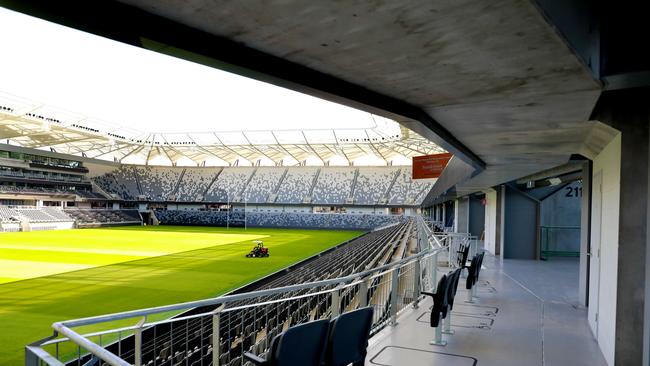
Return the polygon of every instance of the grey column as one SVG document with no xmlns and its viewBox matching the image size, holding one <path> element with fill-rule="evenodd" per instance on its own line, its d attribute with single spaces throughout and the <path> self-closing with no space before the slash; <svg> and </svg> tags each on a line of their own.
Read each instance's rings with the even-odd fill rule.
<svg viewBox="0 0 650 366">
<path fill-rule="evenodd" d="M 589 280 L 588 273 L 589 259 L 588 255 L 590 246 L 591 196 L 591 182 L 592 166 L 591 162 L 584 162 L 582 172 L 582 195 L 581 199 L 580 250 L 579 277 L 579 303 L 583 306 L 588 306 L 588 286 Z"/>
<path fill-rule="evenodd" d="M 593 118 L 608 124 L 622 132 L 620 192 L 619 235 L 617 291 L 615 358 L 615 365 L 642 365 L 643 359 L 648 360 L 648 345 L 650 341 L 650 319 L 644 315 L 650 313 L 646 299 L 649 287 L 647 270 L 650 266 L 648 254 L 648 209 L 649 181 L 648 170 L 649 152 L 648 148 L 650 115 L 650 91 L 644 88 L 602 93 L 594 112 Z"/>
</svg>

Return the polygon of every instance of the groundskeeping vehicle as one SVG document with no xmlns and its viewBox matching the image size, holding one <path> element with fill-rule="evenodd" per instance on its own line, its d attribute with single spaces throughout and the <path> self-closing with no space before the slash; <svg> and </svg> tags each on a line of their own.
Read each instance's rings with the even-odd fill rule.
<svg viewBox="0 0 650 366">
<path fill-rule="evenodd" d="M 256 240 L 252 242 L 256 244 L 255 245 L 251 251 L 247 254 L 246 253 L 246 257 L 250 258 L 254 258 L 269 257 L 269 253 L 268 248 L 264 247 L 264 242 L 260 240 Z"/>
</svg>

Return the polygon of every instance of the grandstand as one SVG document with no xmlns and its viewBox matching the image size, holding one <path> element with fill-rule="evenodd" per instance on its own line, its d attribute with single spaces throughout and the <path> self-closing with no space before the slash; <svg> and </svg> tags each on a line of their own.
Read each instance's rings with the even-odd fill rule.
<svg viewBox="0 0 650 366">
<path fill-rule="evenodd" d="M 411 168 L 407 166 L 400 167 L 251 167 L 199 168 L 138 167 L 123 165 L 116 170 L 94 177 L 93 181 L 105 191 L 125 200 L 191 202 L 232 202 L 256 204 L 278 203 L 299 205 L 306 204 L 322 205 L 393 206 L 418 206 L 432 187 L 435 182 L 417 182 L 412 180 Z"/>
<path fill-rule="evenodd" d="M 251 1 L 247 2 L 116 0 L 93 2 L 43 2 L 28 0 L 1 2 L 0 34 L 4 34 L 0 94 L 0 349 L 0 365 L 53 366 L 365 366 L 440 365 L 463 366 L 647 365 L 650 359 L 650 222 L 647 218 L 650 205 L 650 56 L 647 50 L 647 12 L 639 4 L 602 4 L 585 1 L 469 1 L 349 2 Z"/>
</svg>

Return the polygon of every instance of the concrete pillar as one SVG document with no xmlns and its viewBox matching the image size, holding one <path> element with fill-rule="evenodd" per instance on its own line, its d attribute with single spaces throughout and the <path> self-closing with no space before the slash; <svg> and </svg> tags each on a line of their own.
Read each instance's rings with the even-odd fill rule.
<svg viewBox="0 0 650 366">
<path fill-rule="evenodd" d="M 469 232 L 469 216 L 470 206 L 469 197 L 462 197 L 455 201 L 456 206 L 455 215 L 455 220 L 456 232 L 465 233 Z"/>
<path fill-rule="evenodd" d="M 648 211 L 650 188 L 648 184 L 650 180 L 648 166 L 649 157 L 650 90 L 646 88 L 606 92 L 602 94 L 594 111 L 592 118 L 608 124 L 621 132 L 620 196 L 617 281 L 614 361 L 615 365 L 648 365 L 649 360 L 650 330 L 650 303 L 646 300 L 650 290 L 650 253 L 648 253 Z"/>
<path fill-rule="evenodd" d="M 503 203 L 502 229 L 501 233 L 503 238 L 502 243 L 502 253 L 504 258 L 519 259 L 538 259 L 539 255 L 539 201 L 514 187 L 504 186 Z"/>
<path fill-rule="evenodd" d="M 486 208 L 484 204 L 486 201 L 482 198 L 478 197 L 475 195 L 469 197 L 468 227 L 468 232 L 480 239 L 485 231 L 485 222 L 486 224 L 485 212 Z"/>
<path fill-rule="evenodd" d="M 459 232 L 458 230 L 458 226 L 459 218 L 458 220 L 459 204 L 459 200 L 457 199 L 453 201 L 453 215 L 454 219 L 453 220 L 453 224 L 454 232 Z"/>
<path fill-rule="evenodd" d="M 441 204 L 442 212 L 442 216 L 441 220 L 443 223 L 443 227 L 446 227 L 447 223 L 446 216 L 446 204 L 444 203 Z"/>
<path fill-rule="evenodd" d="M 505 191 L 506 187 L 504 185 L 497 187 L 497 211 L 496 226 L 497 230 L 496 233 L 496 250 L 495 254 L 502 257 L 503 255 L 504 240 L 503 239 L 504 228 L 505 204 Z"/>
<path fill-rule="evenodd" d="M 591 185 L 592 163 L 588 161 L 583 164 L 582 175 L 581 219 L 580 246 L 579 281 L 579 304 L 583 306 L 588 306 L 588 269 L 589 259 L 588 255 L 590 246 L 591 218 Z"/>
</svg>

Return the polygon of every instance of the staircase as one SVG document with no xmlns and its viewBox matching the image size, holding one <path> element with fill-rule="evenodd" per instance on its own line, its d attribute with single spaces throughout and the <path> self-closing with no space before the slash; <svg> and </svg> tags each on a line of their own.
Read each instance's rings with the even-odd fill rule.
<svg viewBox="0 0 650 366">
<path fill-rule="evenodd" d="M 314 177 L 309 191 L 308 196 L 304 198 L 303 203 L 311 203 L 314 190 L 319 177 L 321 172 L 321 168 L 318 168 L 318 169 Z"/>
<path fill-rule="evenodd" d="M 247 179 L 244 185 L 237 196 L 236 195 L 234 201 L 237 202 L 242 202 L 244 195 L 249 184 L 252 180 L 256 173 L 258 169 L 257 167 L 256 167 Z"/>
<path fill-rule="evenodd" d="M 176 183 L 171 195 L 170 199 L 175 201 L 176 199 L 177 193 L 186 171 L 186 167 L 185 169 L 184 167 L 177 182 Z"/>
<path fill-rule="evenodd" d="M 347 199 L 346 200 L 346 204 L 353 204 L 354 202 L 354 195 L 357 183 L 358 177 L 360 173 L 358 168 L 356 168 L 355 171 L 354 176 L 351 187 L 351 190 Z"/>
<path fill-rule="evenodd" d="M 378 203 L 379 204 L 387 204 L 389 200 L 389 195 L 394 185 L 401 174 L 401 168 L 396 171 L 396 173 L 387 189 L 380 199 Z"/>
<path fill-rule="evenodd" d="M 288 174 L 288 168 L 285 168 L 285 169 L 279 180 L 279 181 L 272 191 L 271 191 L 267 200 L 267 203 L 273 203 L 277 200 L 278 192 Z"/>
<path fill-rule="evenodd" d="M 207 186 L 201 197 L 198 198 L 200 199 L 198 200 L 203 201 L 205 196 L 207 195 L 211 188 L 217 180 L 220 175 L 223 171 L 223 168 L 221 168 L 215 175 L 211 181 Z"/>
</svg>

